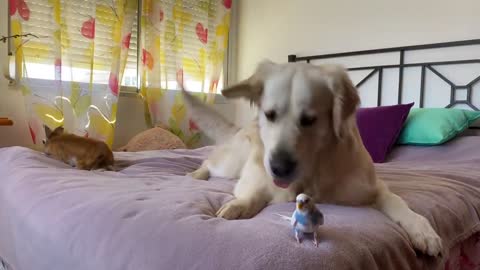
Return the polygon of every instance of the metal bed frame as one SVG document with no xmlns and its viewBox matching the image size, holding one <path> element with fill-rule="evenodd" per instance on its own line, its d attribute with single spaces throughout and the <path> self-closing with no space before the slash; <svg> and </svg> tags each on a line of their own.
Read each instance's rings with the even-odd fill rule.
<svg viewBox="0 0 480 270">
<path fill-rule="evenodd" d="M 385 65 L 364 66 L 347 68 L 349 71 L 372 70 L 355 86 L 359 87 L 373 76 L 378 73 L 377 107 L 381 105 L 382 95 L 382 79 L 384 69 L 399 68 L 398 95 L 397 104 L 402 104 L 402 97 L 404 69 L 411 67 L 421 67 L 420 94 L 419 105 L 420 109 L 424 107 L 425 84 L 426 70 L 429 70 L 450 86 L 450 103 L 445 107 L 449 108 L 458 104 L 463 104 L 467 105 L 474 110 L 479 111 L 480 109 L 472 104 L 472 90 L 475 85 L 480 82 L 480 70 L 478 70 L 479 76 L 474 79 L 465 85 L 457 85 L 450 80 L 443 74 L 438 71 L 434 66 L 458 65 L 473 64 L 480 64 L 480 59 L 457 60 L 432 62 L 405 63 L 405 53 L 413 51 L 432 49 L 480 45 L 480 39 L 467 40 L 439 43 L 397 47 L 346 52 L 329 54 L 306 56 L 298 56 L 294 54 L 288 55 L 288 62 L 295 62 L 304 61 L 309 63 L 313 60 L 327 59 L 336 58 L 389 53 L 398 53 L 399 57 L 399 61 L 397 64 Z M 456 90 L 466 90 L 466 99 L 460 100 L 455 97 Z"/>
</svg>

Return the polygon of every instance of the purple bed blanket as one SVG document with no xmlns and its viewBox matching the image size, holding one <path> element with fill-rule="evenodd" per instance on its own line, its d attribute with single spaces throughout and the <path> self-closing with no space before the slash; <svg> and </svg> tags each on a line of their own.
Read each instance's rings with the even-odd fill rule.
<svg viewBox="0 0 480 270">
<path fill-rule="evenodd" d="M 116 158 L 127 166 L 118 172 L 80 171 L 26 148 L 16 147 L 0 149 L 0 257 L 15 270 L 101 270 L 218 269 L 441 269 L 450 247 L 479 230 L 480 190 L 480 137 L 462 137 L 444 146 L 430 147 L 400 147 L 393 152 L 391 161 L 377 166 L 379 175 L 387 182 L 393 191 L 403 197 L 413 209 L 427 217 L 444 240 L 445 250 L 443 258 L 435 259 L 415 253 L 401 228 L 374 209 L 323 205 L 318 205 L 325 216 L 325 223 L 320 232 L 320 243 L 317 249 L 308 239 L 300 245 L 296 243 L 289 223 L 274 214 L 290 215 L 294 208 L 294 203 L 272 204 L 253 219 L 229 221 L 214 217 L 217 208 L 232 198 L 231 191 L 235 181 L 226 179 L 194 180 L 184 175 L 198 167 L 210 149 L 116 153 Z"/>
</svg>

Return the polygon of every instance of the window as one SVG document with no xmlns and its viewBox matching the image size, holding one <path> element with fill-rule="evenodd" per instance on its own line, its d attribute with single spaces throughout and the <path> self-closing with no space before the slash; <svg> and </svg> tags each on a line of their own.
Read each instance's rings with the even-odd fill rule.
<svg viewBox="0 0 480 270">
<path fill-rule="evenodd" d="M 138 48 L 138 20 L 136 17 L 133 26 L 128 55 L 126 66 L 124 71 L 123 78 L 121 84 L 122 86 L 135 87 L 135 89 L 138 85 L 137 61 L 138 60 L 137 56 Z M 138 17 L 138 12 L 137 15 Z"/>
<path fill-rule="evenodd" d="M 224 57 L 224 53 L 227 49 L 228 31 L 230 17 L 231 1 L 225 1 L 211 0 L 207 1 L 189 0 L 154 0 L 142 2 L 149 3 L 142 7 L 142 40 L 145 44 L 142 48 L 142 63 L 145 68 L 142 74 L 142 81 L 147 87 L 167 89 L 176 89 L 178 80 L 183 81 L 183 85 L 190 91 L 210 91 L 214 89 L 218 91 L 218 87 L 221 83 L 222 67 L 222 61 Z"/>
<path fill-rule="evenodd" d="M 70 43 L 70 51 L 71 61 L 75 61 L 75 63 L 85 63 L 85 67 L 69 67 L 69 65 L 62 65 L 62 81 L 73 81 L 88 83 L 93 76 L 95 77 L 94 82 L 100 84 L 108 84 L 109 80 L 110 71 L 109 67 L 98 65 L 93 67 L 93 75 L 89 65 L 91 59 L 85 59 L 85 43 L 89 42 L 81 38 L 79 29 L 69 29 L 68 36 L 75 41 Z M 26 71 L 29 78 L 48 80 L 54 80 L 55 73 L 54 58 L 52 55 L 46 62 L 45 54 L 51 53 L 52 48 L 38 42 L 35 42 L 36 38 L 32 37 L 24 39 L 23 49 L 27 60 Z M 22 23 L 23 25 L 22 33 L 30 33 L 34 34 L 40 38 L 45 37 L 52 38 L 52 29 L 55 23 L 52 21 L 51 6 L 48 4 L 50 0 L 29 0 L 28 3 L 32 15 L 29 20 Z M 139 59 L 137 56 L 138 48 L 138 11 L 132 27 L 132 35 L 130 41 L 129 51 L 121 83 L 124 87 L 121 91 L 136 91 L 139 84 L 137 68 Z M 101 63 L 103 59 L 108 60 L 111 54 L 109 45 L 109 40 L 111 40 L 111 31 L 108 31 L 104 21 L 97 19 L 95 23 L 95 62 Z M 81 1 L 71 0 L 59 0 L 63 3 L 68 1 L 69 8 L 75 8 L 75 16 L 67 20 L 85 21 L 89 16 L 86 8 L 86 2 L 93 1 L 97 3 L 104 2 L 108 4 L 114 0 L 85 0 Z M 209 85 L 208 81 L 201 82 L 193 81 L 186 81 L 185 86 L 190 90 L 201 90 L 201 85 Z M 169 89 L 176 89 L 175 73 L 169 80 L 160 86 Z M 225 70 L 220 77 L 218 84 L 218 90 L 222 89 Z M 189 5 L 195 6 L 196 1 L 185 1 Z M 11 70 L 15 71 L 14 61 L 11 61 Z M 14 46 L 10 46 L 12 53 L 14 53 Z M 167 65 L 172 64 L 167 61 Z"/>
<path fill-rule="evenodd" d="M 54 80 L 55 73 L 54 58 L 51 46 L 46 45 L 43 39 L 43 44 L 36 41 L 37 37 L 25 37 L 22 46 L 27 63 L 25 71 L 28 77 L 34 79 Z M 85 58 L 85 44 L 89 42 L 79 37 L 82 32 L 77 29 L 68 29 L 67 35 L 71 41 L 69 41 L 69 58 L 79 64 L 80 67 L 69 67 L 68 65 L 62 65 L 62 81 L 74 81 L 88 83 L 91 77 L 90 60 Z M 99 19 L 95 19 L 95 58 L 93 72 L 95 77 L 94 82 L 100 84 L 108 84 L 110 72 L 110 68 L 106 65 L 102 65 L 102 62 L 108 63 L 108 61 L 111 56 L 110 46 L 111 40 L 111 31 L 106 25 L 107 21 Z M 48 4 L 48 0 L 29 0 L 28 7 L 31 13 L 28 20 L 22 22 L 22 33 L 32 33 L 40 39 L 54 35 L 52 29 L 55 24 L 52 19 L 51 8 Z M 121 85 L 129 87 L 126 89 L 137 90 L 137 13 L 133 21 L 132 32 L 128 54 Z M 74 17 L 67 20 L 76 21 L 85 21 L 89 16 L 85 7 L 85 1 L 92 1 L 109 3 L 109 0 L 87 0 L 83 1 L 65 0 L 60 1 L 69 1 L 69 8 L 75 8 Z M 10 65 L 11 74 L 14 74 L 15 66 L 14 56 L 11 58 Z M 15 46 L 10 45 L 10 53 L 15 55 Z M 80 66 L 84 63 L 85 67 Z"/>
</svg>

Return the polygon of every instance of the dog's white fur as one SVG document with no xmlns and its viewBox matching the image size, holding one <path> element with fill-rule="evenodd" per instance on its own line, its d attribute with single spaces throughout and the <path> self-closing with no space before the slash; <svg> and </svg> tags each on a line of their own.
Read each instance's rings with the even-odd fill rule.
<svg viewBox="0 0 480 270">
<path fill-rule="evenodd" d="M 372 161 L 360 138 L 354 117 L 359 101 L 358 93 L 343 68 L 336 66 L 316 66 L 298 63 L 280 64 L 264 61 L 250 78 L 221 92 L 226 98 L 244 97 L 259 107 L 258 118 L 250 125 L 241 129 L 237 128 L 232 124 L 184 91 L 184 96 L 192 118 L 206 134 L 218 140 L 222 139 L 224 143 L 217 146 L 211 155 L 199 169 L 190 174 L 194 178 L 207 180 L 210 176 L 233 178 L 239 179 L 234 190 L 235 199 L 228 202 L 218 210 L 217 216 L 227 219 L 249 218 L 255 215 L 270 203 L 293 201 L 298 193 L 307 193 L 318 203 L 331 203 L 347 205 L 367 205 L 376 208 L 402 227 L 407 233 L 414 247 L 423 252 L 435 256 L 442 252 L 442 241 L 426 218 L 412 211 L 402 199 L 391 192 L 381 179 L 377 179 Z M 287 153 L 298 164 L 292 179 L 286 179 L 290 184 L 287 189 L 281 188 L 274 184 L 274 179 L 279 178 L 272 172 L 271 163 L 273 154 L 280 149 Z M 307 126 L 299 125 L 299 119 L 305 116 L 315 120 Z M 265 113 L 275 111 L 275 119 L 267 119 Z"/>
</svg>

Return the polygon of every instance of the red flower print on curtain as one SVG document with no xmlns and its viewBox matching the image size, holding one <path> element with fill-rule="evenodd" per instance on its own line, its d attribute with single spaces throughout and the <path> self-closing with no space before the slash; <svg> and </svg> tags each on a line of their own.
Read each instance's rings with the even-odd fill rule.
<svg viewBox="0 0 480 270">
<path fill-rule="evenodd" d="M 12 16 L 18 11 L 19 15 L 23 20 L 28 21 L 30 17 L 30 10 L 25 0 L 9 0 L 10 9 L 9 10 L 9 15 Z"/>
<path fill-rule="evenodd" d="M 90 19 L 82 23 L 81 34 L 85 37 L 89 39 L 94 39 L 95 37 L 95 20 L 94 18 L 90 18 Z"/>
</svg>

